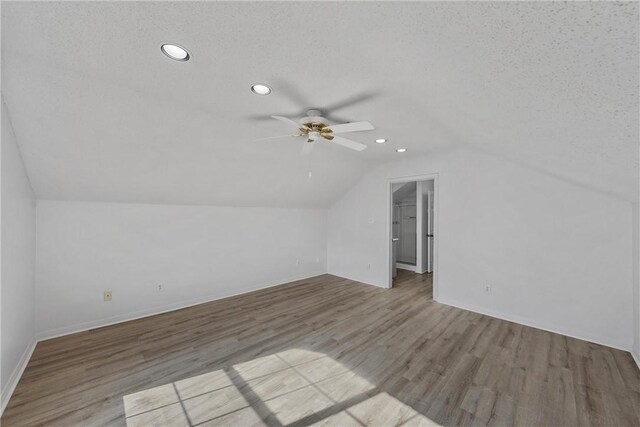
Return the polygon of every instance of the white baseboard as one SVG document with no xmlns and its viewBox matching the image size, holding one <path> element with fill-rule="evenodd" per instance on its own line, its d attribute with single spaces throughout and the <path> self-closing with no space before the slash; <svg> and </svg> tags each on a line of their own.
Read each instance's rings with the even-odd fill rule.
<svg viewBox="0 0 640 427">
<path fill-rule="evenodd" d="M 559 330 L 545 327 L 536 324 L 530 320 L 504 314 L 473 305 L 445 299 L 439 298 L 437 302 L 443 304 L 451 306 L 496 318 L 543 330 L 550 332 L 559 334 L 605 346 L 617 349 L 631 353 L 634 359 L 640 368 L 640 364 L 637 356 L 628 348 L 589 337 L 585 337 Z M 328 273 L 347 279 L 374 286 L 381 287 L 381 286 L 345 276 L 332 273 Z"/>
<path fill-rule="evenodd" d="M 631 350 L 631 354 L 633 358 L 639 369 L 640 369 L 640 359 L 638 355 L 637 355 L 632 351 Z"/>
<path fill-rule="evenodd" d="M 328 274 L 341 278 L 361 283 L 381 288 L 388 289 L 388 287 L 382 285 L 369 282 L 358 279 L 353 278 L 343 274 L 340 274 L 328 272 L 327 274 Z"/>
<path fill-rule="evenodd" d="M 18 363 L 1 393 L 0 402 L 0 416 L 2 415 L 29 361 L 35 349 L 38 340 L 32 339 L 29 345 L 25 349 L 25 350 L 21 356 Z"/>
<path fill-rule="evenodd" d="M 417 272 L 417 267 L 412 265 L 406 264 L 399 262 L 396 263 L 396 268 L 406 270 L 407 270 L 418 273 Z"/>
<path fill-rule="evenodd" d="M 38 333 L 29 346 L 22 355 L 19 362 L 6 385 L 4 390 L 1 391 L 0 402 L 0 416 L 1 416 L 11 397 L 29 361 L 38 342 L 79 332 L 125 322 L 164 313 L 205 303 L 241 295 L 290 283 L 307 279 L 328 273 L 325 272 L 319 272 L 308 275 L 291 278 L 286 280 L 264 286 L 248 289 L 232 294 L 227 295 L 195 299 L 174 304 L 126 314 L 84 323 L 68 327 L 55 329 Z"/>
<path fill-rule="evenodd" d="M 521 318 L 517 316 L 496 312 L 491 310 L 465 303 L 449 300 L 445 298 L 440 298 L 438 301 L 439 303 L 455 307 L 469 311 L 512 322 L 538 329 L 544 330 L 548 332 L 554 333 L 589 342 L 621 350 L 627 352 L 631 352 L 631 349 L 615 344 L 606 342 L 597 338 L 580 336 L 573 333 L 553 328 L 550 328 L 536 324 L 529 319 Z"/>
<path fill-rule="evenodd" d="M 161 306 L 134 312 L 127 313 L 97 320 L 50 330 L 38 332 L 36 335 L 37 341 L 42 341 L 94 329 L 161 314 L 210 302 L 241 295 L 286 284 L 297 281 L 319 276 L 327 272 L 317 272 L 313 274 L 290 278 L 283 281 L 262 286 L 243 289 L 239 292 L 231 294 L 210 296 L 187 300 L 168 305 Z"/>
<path fill-rule="evenodd" d="M 78 325 L 41 332 L 37 336 L 25 350 L 5 387 L 1 392 L 0 401 L 0 416 L 3 413 L 33 353 L 38 342 L 57 337 L 142 318 L 164 313 L 205 303 L 241 295 L 290 283 L 311 278 L 324 274 L 328 274 L 385 289 L 388 287 L 332 273 L 321 272 L 313 275 L 289 279 L 285 281 L 247 290 L 233 294 L 222 296 L 210 297 L 197 300 L 185 301 L 170 305 L 109 318 L 85 323 Z M 633 358 L 640 369 L 640 359 L 629 349 L 607 343 L 600 342 L 591 338 L 582 337 L 562 331 L 554 330 L 536 325 L 528 321 L 463 303 L 440 299 L 440 303 L 528 326 L 560 334 L 614 348 L 624 351 L 630 351 Z"/>
</svg>

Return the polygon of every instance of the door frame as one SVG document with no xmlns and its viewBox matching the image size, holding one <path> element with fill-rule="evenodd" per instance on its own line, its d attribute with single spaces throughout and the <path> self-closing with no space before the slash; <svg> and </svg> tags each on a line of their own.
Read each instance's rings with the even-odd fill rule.
<svg viewBox="0 0 640 427">
<path fill-rule="evenodd" d="M 393 279 L 392 276 L 392 236 L 393 200 L 393 193 L 392 188 L 393 184 L 417 181 L 425 181 L 434 180 L 434 224 L 433 231 L 434 235 L 433 274 L 432 278 L 433 288 L 433 300 L 437 302 L 438 294 L 438 282 L 439 270 L 438 266 L 439 256 L 439 173 L 398 177 L 391 178 L 387 180 L 387 218 L 386 222 L 387 232 L 387 244 L 386 249 L 388 276 L 387 288 L 391 288 Z"/>
</svg>

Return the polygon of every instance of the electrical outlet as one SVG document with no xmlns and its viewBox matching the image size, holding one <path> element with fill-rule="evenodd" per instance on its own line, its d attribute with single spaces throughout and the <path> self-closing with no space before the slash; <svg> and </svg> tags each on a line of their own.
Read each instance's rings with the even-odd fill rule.
<svg viewBox="0 0 640 427">
<path fill-rule="evenodd" d="M 487 294 L 491 294 L 491 286 L 489 285 L 485 285 L 485 291 Z"/>
<path fill-rule="evenodd" d="M 296 259 L 296 264 L 298 267 L 301 263 L 300 259 Z"/>
<path fill-rule="evenodd" d="M 370 270 L 371 268 L 371 264 L 369 264 L 371 263 L 367 264 L 367 270 Z"/>
<path fill-rule="evenodd" d="M 156 291 L 158 292 L 162 292 L 164 291 L 164 287 L 163 284 L 157 284 L 156 287 Z"/>
<path fill-rule="evenodd" d="M 111 301 L 112 299 L 112 291 L 104 291 L 104 301 Z"/>
</svg>

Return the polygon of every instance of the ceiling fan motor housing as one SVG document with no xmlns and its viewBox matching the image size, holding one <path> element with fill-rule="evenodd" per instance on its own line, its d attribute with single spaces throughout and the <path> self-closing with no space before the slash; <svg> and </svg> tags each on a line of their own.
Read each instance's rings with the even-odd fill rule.
<svg viewBox="0 0 640 427">
<path fill-rule="evenodd" d="M 334 133 L 345 133 L 349 132 L 373 130 L 375 128 L 370 123 L 365 121 L 355 122 L 350 122 L 342 124 L 332 125 L 328 120 L 321 116 L 320 110 L 307 110 L 308 116 L 301 119 L 297 122 L 289 118 L 281 116 L 271 116 L 275 119 L 296 127 L 299 133 L 295 136 L 306 136 L 307 142 L 311 143 L 322 139 L 327 140 L 354 150 L 359 151 L 364 150 L 367 146 L 361 143 L 347 139 L 339 135 L 334 136 Z"/>
<path fill-rule="evenodd" d="M 328 126 L 323 123 L 319 122 L 306 122 L 301 125 L 300 129 L 301 135 L 308 135 L 308 141 L 315 141 L 321 138 L 329 140 L 333 140 L 332 130 Z"/>
<path fill-rule="evenodd" d="M 330 124 L 328 120 L 322 116 L 321 111 L 312 109 L 307 111 L 307 117 L 300 119 L 300 124 L 304 125 L 309 127 L 309 124 L 321 124 L 327 126 Z"/>
</svg>

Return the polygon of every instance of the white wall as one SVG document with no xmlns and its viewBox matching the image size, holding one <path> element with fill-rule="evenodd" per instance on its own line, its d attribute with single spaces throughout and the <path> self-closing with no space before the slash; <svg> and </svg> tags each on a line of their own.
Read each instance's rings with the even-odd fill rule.
<svg viewBox="0 0 640 427">
<path fill-rule="evenodd" d="M 633 275 L 634 297 L 634 337 L 633 354 L 638 365 L 640 368 L 640 205 L 634 202 L 633 207 Z"/>
<path fill-rule="evenodd" d="M 387 188 L 389 178 L 438 173 L 439 177 L 439 229 L 435 231 L 439 246 L 438 263 L 439 301 L 550 330 L 626 349 L 632 348 L 632 278 L 631 203 L 479 153 L 461 149 L 417 158 L 405 156 L 404 160 L 382 165 L 368 174 L 330 209 L 328 220 L 328 271 L 333 274 L 385 287 L 388 281 Z M 491 294 L 484 293 L 486 283 L 492 286 Z"/>
<path fill-rule="evenodd" d="M 208 206 L 154 205 L 81 202 L 38 201 L 37 217 L 36 328 L 40 337 L 46 337 L 235 294 L 326 272 L 326 210 L 214 207 Z M 104 303 L 102 295 L 105 290 L 113 291 L 113 301 Z M 157 283 L 165 287 L 163 292 L 156 292 Z"/>
<path fill-rule="evenodd" d="M 2 393 L 1 408 L 3 410 L 33 348 L 34 342 L 34 305 L 35 239 L 35 200 L 33 191 L 26 173 L 4 101 L 2 101 L 1 163 L 1 247 L 1 326 L 0 351 L 1 357 L 0 380 Z"/>
</svg>

